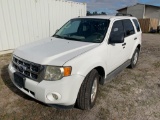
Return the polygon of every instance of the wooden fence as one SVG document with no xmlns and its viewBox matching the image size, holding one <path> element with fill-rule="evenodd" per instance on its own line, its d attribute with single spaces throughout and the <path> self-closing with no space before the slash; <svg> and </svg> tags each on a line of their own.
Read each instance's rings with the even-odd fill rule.
<svg viewBox="0 0 160 120">
<path fill-rule="evenodd" d="M 157 26 L 159 25 L 159 20 L 157 19 L 148 18 L 144 19 L 139 19 L 139 22 L 143 33 L 147 33 L 151 31 L 152 30 L 157 30 Z"/>
</svg>

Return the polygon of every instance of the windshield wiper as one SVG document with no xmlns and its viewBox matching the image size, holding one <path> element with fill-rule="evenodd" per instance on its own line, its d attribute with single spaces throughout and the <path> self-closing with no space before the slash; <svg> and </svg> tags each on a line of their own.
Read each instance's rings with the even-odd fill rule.
<svg viewBox="0 0 160 120">
<path fill-rule="evenodd" d="M 80 39 L 69 37 L 64 37 L 64 39 L 71 40 L 82 41 Z"/>
<path fill-rule="evenodd" d="M 53 35 L 53 37 L 60 38 L 64 39 L 64 37 L 59 35 Z"/>
<path fill-rule="evenodd" d="M 54 35 L 53 37 L 65 39 L 70 40 L 82 41 L 79 39 L 70 37 L 66 37 L 58 35 Z"/>
</svg>

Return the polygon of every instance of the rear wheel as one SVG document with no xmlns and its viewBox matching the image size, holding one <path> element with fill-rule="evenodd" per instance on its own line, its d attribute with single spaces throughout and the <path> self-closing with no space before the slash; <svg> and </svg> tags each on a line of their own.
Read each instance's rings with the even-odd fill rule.
<svg viewBox="0 0 160 120">
<path fill-rule="evenodd" d="M 138 61 L 139 53 L 139 49 L 137 47 L 132 57 L 130 66 L 128 67 L 132 69 L 135 68 L 136 65 Z"/>
<path fill-rule="evenodd" d="M 99 75 L 97 71 L 98 70 L 93 69 L 86 77 L 83 82 L 79 91 L 79 93 L 77 99 L 77 107 L 84 110 L 89 109 L 91 109 L 95 104 L 95 103 L 97 96 L 98 89 L 99 83 Z"/>
</svg>

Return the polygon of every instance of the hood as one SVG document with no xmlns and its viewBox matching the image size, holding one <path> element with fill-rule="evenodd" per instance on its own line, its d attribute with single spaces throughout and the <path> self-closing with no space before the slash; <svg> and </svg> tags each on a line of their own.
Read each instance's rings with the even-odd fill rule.
<svg viewBox="0 0 160 120">
<path fill-rule="evenodd" d="M 14 55 L 15 55 L 23 59 L 36 63 L 44 65 L 48 65 L 63 66 L 63 64 L 72 59 L 78 56 L 79 55 L 84 53 L 98 46 L 100 44 L 98 43 L 91 43 L 75 41 L 68 40 L 56 38 L 50 37 L 52 38 L 49 38 L 42 40 L 26 45 L 22 46 L 18 48 L 14 51 Z"/>
</svg>

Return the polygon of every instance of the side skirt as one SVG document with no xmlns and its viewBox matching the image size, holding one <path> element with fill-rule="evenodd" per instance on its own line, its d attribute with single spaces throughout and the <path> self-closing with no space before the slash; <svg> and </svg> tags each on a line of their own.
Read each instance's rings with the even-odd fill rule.
<svg viewBox="0 0 160 120">
<path fill-rule="evenodd" d="M 130 65 L 131 61 L 130 59 L 128 60 L 120 66 L 107 75 L 105 81 L 104 79 L 104 84 L 109 80 L 111 80 L 115 77 L 122 71 Z"/>
</svg>

